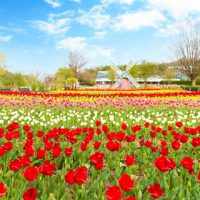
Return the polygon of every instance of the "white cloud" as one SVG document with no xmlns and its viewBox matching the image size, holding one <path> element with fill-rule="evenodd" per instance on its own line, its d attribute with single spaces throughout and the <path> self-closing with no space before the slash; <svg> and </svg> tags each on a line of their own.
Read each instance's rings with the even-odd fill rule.
<svg viewBox="0 0 200 200">
<path fill-rule="evenodd" d="M 46 50 L 40 49 L 36 49 L 32 50 L 28 49 L 26 49 L 21 52 L 24 54 L 31 54 L 40 55 L 44 55 L 48 52 Z"/>
<path fill-rule="evenodd" d="M 135 1 L 136 0 L 101 0 L 101 3 L 105 5 L 110 5 L 108 4 L 116 3 L 128 5 L 132 5 Z"/>
<path fill-rule="evenodd" d="M 198 29 L 200 22 L 200 17 L 198 18 L 192 19 L 191 17 L 191 19 L 179 21 L 175 21 L 175 22 L 170 24 L 170 23 L 159 29 L 156 33 L 156 35 L 161 36 L 159 37 L 164 37 L 175 36 L 180 34 L 185 31 L 190 31 L 194 28 L 197 27 Z"/>
<path fill-rule="evenodd" d="M 161 37 L 166 37 L 178 34 L 180 31 L 180 27 L 179 25 L 175 23 L 176 24 L 169 24 L 164 27 L 159 29 L 156 33 L 156 35 L 160 36 Z"/>
<path fill-rule="evenodd" d="M 44 0 L 45 2 L 54 8 L 57 8 L 61 6 L 61 3 L 57 0 Z"/>
<path fill-rule="evenodd" d="M 175 0 L 177 1 L 171 0 L 148 0 L 148 3 L 150 7 L 166 12 L 175 19 L 178 20 L 183 19 L 184 16 L 186 18 L 189 14 L 194 13 L 198 14 L 199 11 L 200 13 L 200 1 L 198 0 Z"/>
<path fill-rule="evenodd" d="M 106 14 L 104 14 L 104 8 L 101 6 L 95 6 L 88 11 L 89 12 L 84 11 L 80 11 L 81 15 L 77 18 L 77 20 L 80 24 L 84 24 L 89 26 L 95 29 L 99 29 L 104 28 L 109 24 L 111 17 L 110 15 Z"/>
<path fill-rule="evenodd" d="M 10 35 L 6 35 L 0 34 L 0 41 L 3 42 L 10 42 L 13 37 Z"/>
<path fill-rule="evenodd" d="M 156 10 L 146 10 L 148 11 L 144 11 L 130 12 L 120 15 L 117 17 L 115 22 L 114 25 L 115 30 L 137 30 L 144 27 L 149 27 L 158 28 L 159 24 L 162 22 L 166 21 L 166 19 L 164 15 L 160 12 Z"/>
<path fill-rule="evenodd" d="M 100 32 L 95 32 L 93 38 L 94 39 L 101 39 L 105 38 L 105 37 L 107 33 L 106 31 L 98 31 Z"/>
<path fill-rule="evenodd" d="M 90 59 L 94 59 L 98 57 L 103 57 L 108 59 L 111 60 L 113 59 L 113 55 L 114 49 L 110 49 L 101 47 L 96 45 L 92 45 L 87 48 L 89 49 L 86 49 L 86 56 Z"/>
<path fill-rule="evenodd" d="M 58 34 L 65 33 L 70 29 L 70 25 L 71 19 L 66 16 L 62 16 L 62 14 L 59 15 L 49 14 L 49 16 L 47 20 L 39 20 L 31 21 L 31 23 L 33 26 L 35 28 L 39 30 L 48 34 Z"/>
<path fill-rule="evenodd" d="M 0 30 L 10 32 L 20 33 L 24 33 L 24 30 L 20 28 L 12 27 L 10 27 L 0 26 Z"/>
<path fill-rule="evenodd" d="M 85 37 L 70 37 L 66 38 L 62 40 L 58 41 L 57 46 L 58 49 L 68 49 L 73 51 L 77 50 L 81 50 L 85 48 L 87 46 L 86 39 Z"/>
<path fill-rule="evenodd" d="M 87 41 L 88 38 L 82 37 L 69 37 L 62 40 L 58 41 L 57 46 L 58 49 L 66 49 L 70 51 L 74 51 L 79 50 L 83 52 L 85 52 L 84 53 L 88 59 L 94 59 L 97 57 L 102 57 L 110 59 L 114 58 L 112 56 L 112 55 L 114 51 L 113 49 L 109 49 L 105 48 L 95 45 L 88 44 Z"/>
<path fill-rule="evenodd" d="M 69 0 L 72 1 L 76 3 L 81 3 L 81 0 Z"/>
</svg>

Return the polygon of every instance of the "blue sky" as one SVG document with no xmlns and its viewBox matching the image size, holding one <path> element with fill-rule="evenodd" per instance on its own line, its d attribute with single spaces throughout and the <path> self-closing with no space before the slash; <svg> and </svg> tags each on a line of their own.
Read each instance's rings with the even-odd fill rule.
<svg viewBox="0 0 200 200">
<path fill-rule="evenodd" d="M 130 61 L 138 62 L 144 59 L 156 62 L 164 62 L 170 59 L 168 47 L 170 46 L 170 39 L 180 31 L 180 26 L 187 24 L 188 20 L 197 23 L 200 21 L 200 0 L 134 0 L 1 0 L 0 5 L 0 51 L 6 54 L 8 69 L 12 71 L 21 71 L 25 73 L 36 72 L 40 72 L 42 75 L 54 73 L 58 67 L 62 67 L 67 64 L 67 56 L 69 51 L 82 51 L 89 60 L 87 67 L 108 64 L 112 62 L 116 64 L 124 64 Z"/>
</svg>

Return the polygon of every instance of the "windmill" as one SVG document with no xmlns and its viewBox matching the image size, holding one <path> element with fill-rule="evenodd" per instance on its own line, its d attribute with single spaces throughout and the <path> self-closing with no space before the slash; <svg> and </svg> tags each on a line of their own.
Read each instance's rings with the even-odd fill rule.
<svg viewBox="0 0 200 200">
<path fill-rule="evenodd" d="M 129 70 L 133 67 L 134 67 L 132 63 L 133 62 L 129 62 L 127 66 L 125 71 L 120 70 L 113 62 L 111 66 L 116 72 L 116 73 L 118 72 L 119 73 L 119 77 L 115 84 L 111 87 L 113 88 L 130 89 L 131 87 L 132 86 L 128 86 L 128 80 L 137 88 L 139 88 L 140 87 L 136 79 L 135 79 L 129 74 Z M 126 87 L 123 87 L 123 85 L 126 85 Z"/>
</svg>

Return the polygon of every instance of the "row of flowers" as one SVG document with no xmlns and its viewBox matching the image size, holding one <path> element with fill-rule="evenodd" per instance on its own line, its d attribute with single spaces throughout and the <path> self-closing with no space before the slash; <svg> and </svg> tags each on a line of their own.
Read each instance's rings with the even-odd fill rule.
<svg viewBox="0 0 200 200">
<path fill-rule="evenodd" d="M 88 98 L 99 97 L 142 97 L 150 98 L 157 97 L 170 97 L 183 96 L 187 97 L 194 96 L 200 96 L 200 92 L 196 92 L 180 91 L 174 91 L 176 92 L 170 91 L 171 92 L 167 91 L 160 92 L 152 90 L 154 92 L 144 93 L 143 89 L 141 93 L 136 93 L 133 91 L 129 91 L 131 92 L 125 91 L 123 92 L 119 90 L 115 90 L 117 91 L 112 93 L 108 91 L 102 92 L 101 92 L 97 90 L 97 92 L 89 93 L 86 89 L 85 91 L 81 92 L 83 91 L 71 92 L 69 91 L 65 93 L 42 93 L 32 92 L 28 93 L 24 92 L 17 92 L 13 91 L 9 92 L 0 92 L 0 95 L 19 96 L 26 96 L 43 97 L 52 97 L 56 98 L 63 97 L 86 97 Z"/>
<path fill-rule="evenodd" d="M 61 199 L 87 199 L 89 194 L 91 199 L 104 199 L 104 197 L 109 200 L 134 199 L 148 199 L 150 196 L 155 199 L 159 198 L 172 199 L 174 185 L 179 194 L 180 199 L 186 197 L 188 190 L 195 198 L 199 196 L 200 170 L 199 150 L 200 148 L 200 126 L 192 127 L 187 127 L 180 121 L 173 126 L 169 126 L 162 128 L 148 122 L 141 124 L 130 126 L 123 122 L 118 131 L 114 131 L 100 120 L 95 120 L 95 127 L 79 127 L 74 129 L 68 128 L 54 128 L 47 131 L 39 130 L 33 133 L 31 125 L 25 125 L 21 127 L 18 122 L 13 122 L 6 127 L 0 129 L 0 156 L 2 181 L 0 183 L 0 197 L 7 199 L 38 199 L 50 198 Z M 183 184 L 176 185 L 179 181 Z M 48 196 L 44 197 L 44 193 Z"/>
</svg>

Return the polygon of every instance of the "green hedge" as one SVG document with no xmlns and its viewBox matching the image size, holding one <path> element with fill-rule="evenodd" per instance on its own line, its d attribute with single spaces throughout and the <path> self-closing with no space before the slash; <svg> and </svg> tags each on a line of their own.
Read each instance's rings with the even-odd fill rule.
<svg viewBox="0 0 200 200">
<path fill-rule="evenodd" d="M 90 86 L 94 86 L 95 84 L 95 82 L 79 82 L 80 85 Z"/>
<path fill-rule="evenodd" d="M 184 85 L 182 86 L 181 86 L 184 90 L 193 91 L 200 91 L 200 85 L 192 86 Z"/>
<path fill-rule="evenodd" d="M 191 85 L 191 81 L 189 80 L 184 80 L 176 81 L 164 80 L 166 81 L 161 81 L 160 84 L 170 84 L 185 85 Z M 200 85 L 200 80 L 197 80 L 196 83 L 196 85 Z"/>
</svg>

